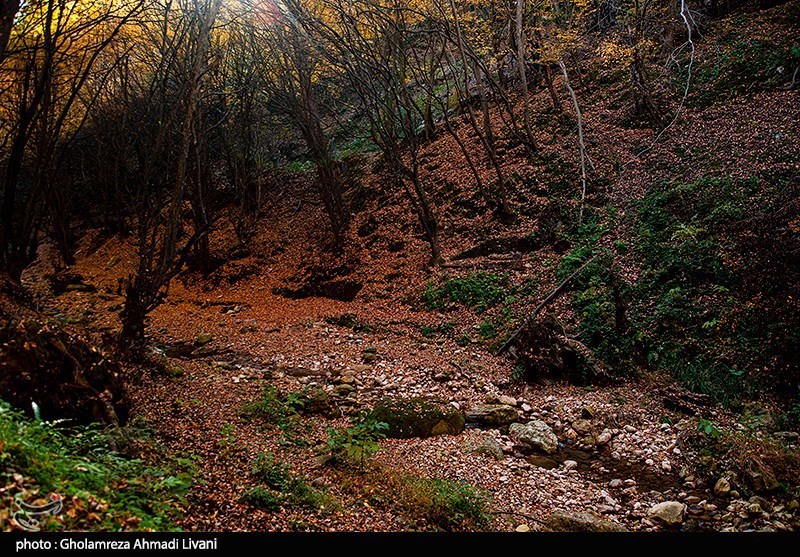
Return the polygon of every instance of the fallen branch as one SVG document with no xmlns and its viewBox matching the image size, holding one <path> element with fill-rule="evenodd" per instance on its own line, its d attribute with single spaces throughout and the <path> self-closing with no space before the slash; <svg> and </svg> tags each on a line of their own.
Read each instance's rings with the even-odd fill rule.
<svg viewBox="0 0 800 557">
<path fill-rule="evenodd" d="M 507 350 L 526 326 L 537 317 L 540 312 L 551 302 L 559 296 L 565 289 L 568 284 L 577 276 L 591 263 L 599 256 L 595 255 L 575 271 L 560 284 L 543 300 L 539 304 L 534 310 L 532 314 L 526 318 L 522 324 L 514 333 L 500 348 L 495 355 L 500 355 Z"/>
</svg>

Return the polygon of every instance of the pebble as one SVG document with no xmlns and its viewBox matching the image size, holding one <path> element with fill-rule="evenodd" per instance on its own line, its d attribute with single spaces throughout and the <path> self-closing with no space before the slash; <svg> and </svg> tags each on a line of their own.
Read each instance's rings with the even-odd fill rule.
<svg viewBox="0 0 800 557">
<path fill-rule="evenodd" d="M 578 463 L 576 461 L 572 460 L 565 460 L 563 463 L 565 469 L 568 470 L 572 470 L 578 467 Z"/>
</svg>

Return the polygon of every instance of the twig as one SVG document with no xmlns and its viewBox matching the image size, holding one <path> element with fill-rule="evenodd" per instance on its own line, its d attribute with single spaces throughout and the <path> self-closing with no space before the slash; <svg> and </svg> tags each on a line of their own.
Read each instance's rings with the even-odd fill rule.
<svg viewBox="0 0 800 557">
<path fill-rule="evenodd" d="M 591 263 L 599 256 L 595 255 L 569 276 L 559 285 L 543 300 L 539 304 L 534 310 L 532 314 L 525 319 L 523 323 L 505 343 L 500 348 L 495 355 L 500 355 L 505 352 L 526 326 L 537 317 L 541 310 L 562 293 L 567 285 Z"/>
</svg>

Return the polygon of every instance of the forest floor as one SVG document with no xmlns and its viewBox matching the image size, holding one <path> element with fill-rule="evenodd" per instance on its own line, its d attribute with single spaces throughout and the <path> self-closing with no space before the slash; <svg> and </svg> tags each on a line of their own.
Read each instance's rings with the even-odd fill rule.
<svg viewBox="0 0 800 557">
<path fill-rule="evenodd" d="M 297 190 L 314 199 L 309 179 L 296 178 L 278 186 L 266 208 L 249 254 L 232 260 L 233 236 L 229 229 L 214 236 L 212 248 L 224 262 L 206 277 L 191 272 L 175 279 L 164 304 L 153 312 L 147 333 L 160 367 L 130 366 L 126 369 L 133 410 L 132 425 L 171 453 L 194 456 L 198 464 L 196 481 L 177 525 L 188 530 L 396 531 L 431 527 L 400 501 L 380 495 L 389 478 L 407 475 L 464 481 L 490 494 L 491 529 L 512 530 L 524 525 L 534 530 L 556 511 L 590 511 L 632 530 L 793 530 L 800 527 L 796 501 L 784 493 L 753 498 L 713 489 L 725 470 L 709 471 L 695 443 L 700 417 L 724 431 L 742 431 L 741 417 L 715 405 L 697 417 L 665 406 L 663 390 L 671 380 L 649 374 L 606 386 L 584 387 L 554 382 L 531 384 L 514 379 L 514 362 L 492 353 L 493 344 L 482 341 L 477 331 L 485 317 L 465 307 L 433 312 L 418 300 L 436 274 L 426 268 L 427 250 L 405 201 L 382 192 L 381 175 L 363 164 L 364 206 L 355 218 L 344 254 L 334 258 L 325 249 L 327 233 L 321 208 L 311 202 L 296 206 Z M 690 180 L 709 173 L 751 176 L 755 168 L 797 167 L 797 143 L 800 138 L 800 105 L 796 91 L 758 91 L 706 108 L 686 108 L 680 120 L 644 155 L 635 154 L 655 138 L 654 131 L 617 125 L 625 108 L 596 97 L 584 113 L 591 154 L 605 185 L 597 194 L 624 213 L 649 185 L 667 178 Z M 529 184 L 517 194 L 531 209 L 509 227 L 476 208 L 469 173 L 446 136 L 425 147 L 423 160 L 442 221 L 443 251 L 451 274 L 461 270 L 502 268 L 517 283 L 533 283 L 530 295 L 515 306 L 520 316 L 555 287 L 555 266 L 563 255 L 556 246 L 542 246 L 506 269 L 497 254 L 457 257 L 487 238 L 521 239 L 535 229 L 537 199 L 546 204 L 547 185 L 555 171 L 576 188 L 578 163 L 570 117 L 556 118 L 543 134 L 544 163 L 531 163 L 511 146 L 505 154 L 507 175 Z M 330 427 L 345 427 L 351 415 L 385 397 L 437 397 L 468 412 L 477 405 L 500 400 L 515 405 L 521 422 L 543 419 L 559 437 L 560 447 L 548 460 L 521 451 L 503 429 L 468 425 L 464 433 L 419 439 L 386 439 L 366 467 L 337 468 L 321 463 Z M 120 283 L 132 269 L 135 248 L 126 240 L 86 234 L 74 268 L 97 292 L 69 291 L 56 298 L 41 290 L 44 312 L 87 331 L 100 346 L 119 329 Z M 269 385 L 287 394 L 317 386 L 330 392 L 342 418 L 302 417 L 290 427 L 269 426 L 242 416 L 242 407 L 258 399 Z M 259 454 L 270 454 L 331 500 L 317 507 L 287 504 L 268 511 L 245 501 L 245 494 L 260 482 L 251 471 Z M 296 300 L 276 292 L 303 284 L 316 269 L 340 269 L 340 276 L 359 285 L 350 302 L 317 295 Z M 687 517 L 670 526 L 648 515 L 652 507 L 667 500 L 686 504 Z M 33 289 L 42 288 L 47 256 L 24 279 Z M 570 321 L 568 303 L 560 299 L 551 309 Z M 535 113 L 548 114 L 548 97 L 536 97 Z M 606 430 L 611 440 L 595 441 Z M 485 455 L 494 446 L 503 454 Z"/>
<path fill-rule="evenodd" d="M 428 311 L 414 301 L 430 278 L 424 267 L 424 244 L 401 230 L 391 237 L 383 226 L 382 246 L 404 241 L 415 249 L 360 251 L 354 274 L 366 285 L 352 302 L 320 297 L 291 299 L 273 292 L 290 281 L 310 258 L 323 257 L 318 247 L 297 241 L 301 231 L 322 227 L 322 216 L 310 211 L 295 211 L 278 197 L 268 213 L 285 217 L 259 235 L 254 255 L 224 264 L 207 279 L 191 275 L 175 282 L 165 303 L 153 313 L 148 331 L 152 344 L 170 355 L 169 348 L 206 339 L 199 357 L 166 357 L 166 372 L 135 368 L 128 370 L 136 426 L 151 430 L 157 441 L 172 452 L 197 456 L 199 477 L 179 526 L 191 530 L 398 530 L 425 527 L 374 493 L 382 488 L 376 475 L 405 474 L 465 481 L 491 494 L 494 528 L 506 530 L 525 524 L 533 528 L 555 511 L 593 511 L 633 530 L 664 529 L 646 515 L 653 505 L 667 500 L 687 503 L 690 527 L 704 529 L 794 529 L 799 520 L 776 499 L 760 505 L 770 508 L 757 515 L 748 512 L 749 499 L 713 493 L 715 480 L 696 462 L 700 455 L 687 441 L 697 432 L 698 418 L 665 407 L 661 390 L 669 380 L 649 375 L 617 385 L 584 388 L 565 384 L 529 384 L 512 380 L 514 364 L 474 338 L 466 344 L 458 335 L 424 335 L 424 328 L 449 323 L 458 331 L 473 332 L 479 319 L 469 310 L 457 309 L 444 314 Z M 288 394 L 314 385 L 333 391 L 348 374 L 355 390 L 339 401 L 346 414 L 369 408 L 380 398 L 430 396 L 453 403 L 463 410 L 506 396 L 513 397 L 522 421 L 541 418 L 553 428 L 563 445 L 548 463 L 525 454 L 499 429 L 469 427 L 462 435 L 380 442 L 382 447 L 365 470 L 344 471 L 320 464 L 329 426 L 347 426 L 348 419 L 306 419 L 290 432 L 242 418 L 242 406 L 257 399 L 269 384 Z M 118 281 L 132 259 L 131 247 L 118 238 L 92 244 L 90 235 L 76 268 L 99 292 L 68 292 L 50 302 L 56 313 L 97 333 L 98 341 L 118 327 Z M 736 128 L 746 127 L 749 132 L 740 149 L 755 154 L 774 147 L 776 134 L 798 138 L 797 93 L 764 93 L 706 115 L 702 140 L 717 145 L 736 140 Z M 339 502 L 331 509 L 283 508 L 277 512 L 261 510 L 242 500 L 246 491 L 258 483 L 250 471 L 258 453 L 270 454 Z M 536 300 L 555 286 L 542 261 L 558 255 L 540 252 L 516 274 L 541 277 Z M 684 144 L 696 133 L 697 119 L 690 125 L 677 125 L 668 141 L 650 154 L 661 161 L 672 144 L 699 151 L 698 143 Z M 735 415 L 715 406 L 702 415 L 722 430 L 742 428 Z M 633 169 L 615 185 L 616 194 L 655 177 Z M 608 430 L 613 440 L 605 444 L 582 445 L 578 437 Z M 504 454 L 502 460 L 486 456 L 475 448 L 495 439 Z M 753 164 L 747 157 L 731 157 L 725 164 L 728 172 Z M 669 172 L 695 167 L 690 157 L 671 164 Z M 461 237 L 446 252 L 451 256 L 469 241 Z M 374 347 L 377 356 L 364 363 L 366 347 Z M 588 422 L 581 417 L 587 406 L 594 416 Z M 475 258 L 476 266 L 492 259 Z"/>
</svg>

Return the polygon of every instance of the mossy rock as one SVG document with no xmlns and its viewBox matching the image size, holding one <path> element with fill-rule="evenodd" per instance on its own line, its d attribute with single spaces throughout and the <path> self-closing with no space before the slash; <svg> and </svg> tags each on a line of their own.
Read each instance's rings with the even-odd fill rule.
<svg viewBox="0 0 800 557">
<path fill-rule="evenodd" d="M 373 419 L 390 425 L 386 435 L 391 438 L 403 438 L 426 437 L 441 435 L 457 435 L 465 429 L 465 417 L 462 412 L 446 402 L 427 398 L 413 398 L 409 399 L 395 398 L 387 398 L 378 402 L 372 414 Z"/>
</svg>

